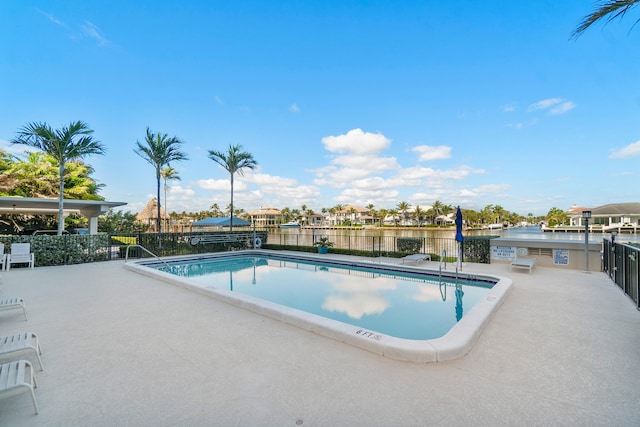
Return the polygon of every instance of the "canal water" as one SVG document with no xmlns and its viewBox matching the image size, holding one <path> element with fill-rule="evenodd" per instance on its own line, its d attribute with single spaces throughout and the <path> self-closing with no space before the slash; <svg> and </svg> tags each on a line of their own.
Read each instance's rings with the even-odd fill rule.
<svg viewBox="0 0 640 427">
<path fill-rule="evenodd" d="M 375 237 L 390 238 L 405 237 L 451 239 L 455 239 L 455 229 L 411 228 L 393 227 L 395 228 L 370 228 L 354 229 L 332 228 L 299 228 L 269 229 L 270 241 L 277 241 L 288 242 L 301 245 L 310 245 L 320 237 L 325 236 L 342 240 L 351 237 Z M 495 236 L 511 238 L 575 241 L 584 241 L 584 233 L 568 232 L 543 232 L 537 225 L 528 227 L 515 227 L 502 230 L 498 229 L 470 230 L 464 232 L 465 236 Z M 640 242 L 640 235 L 628 234 L 618 234 L 616 238 L 617 242 Z M 611 235 L 607 233 L 589 233 L 589 240 L 598 242 L 605 238 L 610 239 Z"/>
</svg>

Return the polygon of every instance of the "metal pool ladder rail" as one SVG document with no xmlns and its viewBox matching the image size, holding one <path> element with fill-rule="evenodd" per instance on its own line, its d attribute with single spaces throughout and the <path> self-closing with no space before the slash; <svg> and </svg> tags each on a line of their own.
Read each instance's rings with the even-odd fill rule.
<svg viewBox="0 0 640 427">
<path fill-rule="evenodd" d="M 132 244 L 134 245 L 128 245 L 126 249 L 125 258 L 125 264 L 128 260 L 129 249 L 132 247 L 138 247 L 164 264 L 168 267 L 170 267 L 168 263 L 167 263 L 156 255 L 142 246 L 143 245 L 136 244 Z"/>
</svg>

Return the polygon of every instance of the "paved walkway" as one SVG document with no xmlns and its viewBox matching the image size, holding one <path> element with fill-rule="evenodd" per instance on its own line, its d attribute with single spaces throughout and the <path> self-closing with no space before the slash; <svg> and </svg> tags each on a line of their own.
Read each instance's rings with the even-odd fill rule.
<svg viewBox="0 0 640 427">
<path fill-rule="evenodd" d="M 40 335 L 45 371 L 37 372 L 40 415 L 35 415 L 27 393 L 0 400 L 0 426 L 471 426 L 575 425 L 587 426 L 637 426 L 640 421 L 640 311 L 604 274 L 541 268 L 510 273 L 507 265 L 464 265 L 465 271 L 510 276 L 515 286 L 471 352 L 461 359 L 437 364 L 418 364 L 391 360 L 172 285 L 125 270 L 120 261 L 60 267 L 17 268 L 3 274 L 0 297 L 22 296 L 27 303 L 29 321 L 17 310 L 0 312 L 0 336 L 30 330 Z M 438 264 L 426 262 L 420 266 L 429 267 Z"/>
</svg>

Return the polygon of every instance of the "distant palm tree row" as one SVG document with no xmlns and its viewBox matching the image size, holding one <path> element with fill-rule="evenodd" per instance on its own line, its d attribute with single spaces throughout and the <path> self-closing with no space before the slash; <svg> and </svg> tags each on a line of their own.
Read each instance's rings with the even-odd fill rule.
<svg viewBox="0 0 640 427">
<path fill-rule="evenodd" d="M 417 204 L 414 208 L 406 201 L 399 202 L 395 208 L 389 209 L 385 208 L 375 209 L 373 203 L 366 204 L 366 208 L 376 224 L 382 226 L 385 218 L 393 218 L 395 225 L 403 224 L 410 220 L 420 226 L 427 224 L 438 224 L 438 218 L 454 213 L 457 208 L 452 205 L 446 204 L 439 200 L 435 200 L 430 208 L 424 209 Z M 536 216 L 532 213 L 528 213 L 526 217 L 517 213 L 505 210 L 502 206 L 490 204 L 479 211 L 471 209 L 462 209 L 464 218 L 467 224 L 473 224 L 477 225 L 506 223 L 515 224 L 522 222 L 535 223 L 546 220 L 546 216 Z M 280 210 L 284 221 L 298 220 L 302 221 L 303 217 L 313 215 L 314 211 L 303 204 L 300 209 L 286 207 Z M 341 212 L 354 213 L 358 210 L 352 206 L 346 207 L 340 203 L 331 207 L 321 209 L 322 214 L 334 215 Z M 566 217 L 566 212 L 553 207 L 550 211 L 556 215 L 556 220 L 560 220 L 557 214 L 562 211 Z"/>
</svg>

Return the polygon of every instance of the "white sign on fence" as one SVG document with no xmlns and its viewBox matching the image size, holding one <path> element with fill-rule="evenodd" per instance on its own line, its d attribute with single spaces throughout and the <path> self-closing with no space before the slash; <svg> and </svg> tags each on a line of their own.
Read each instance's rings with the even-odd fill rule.
<svg viewBox="0 0 640 427">
<path fill-rule="evenodd" d="M 512 260 L 516 258 L 516 252 L 517 248 L 512 246 L 491 246 L 491 258 L 497 260 Z"/>
</svg>

